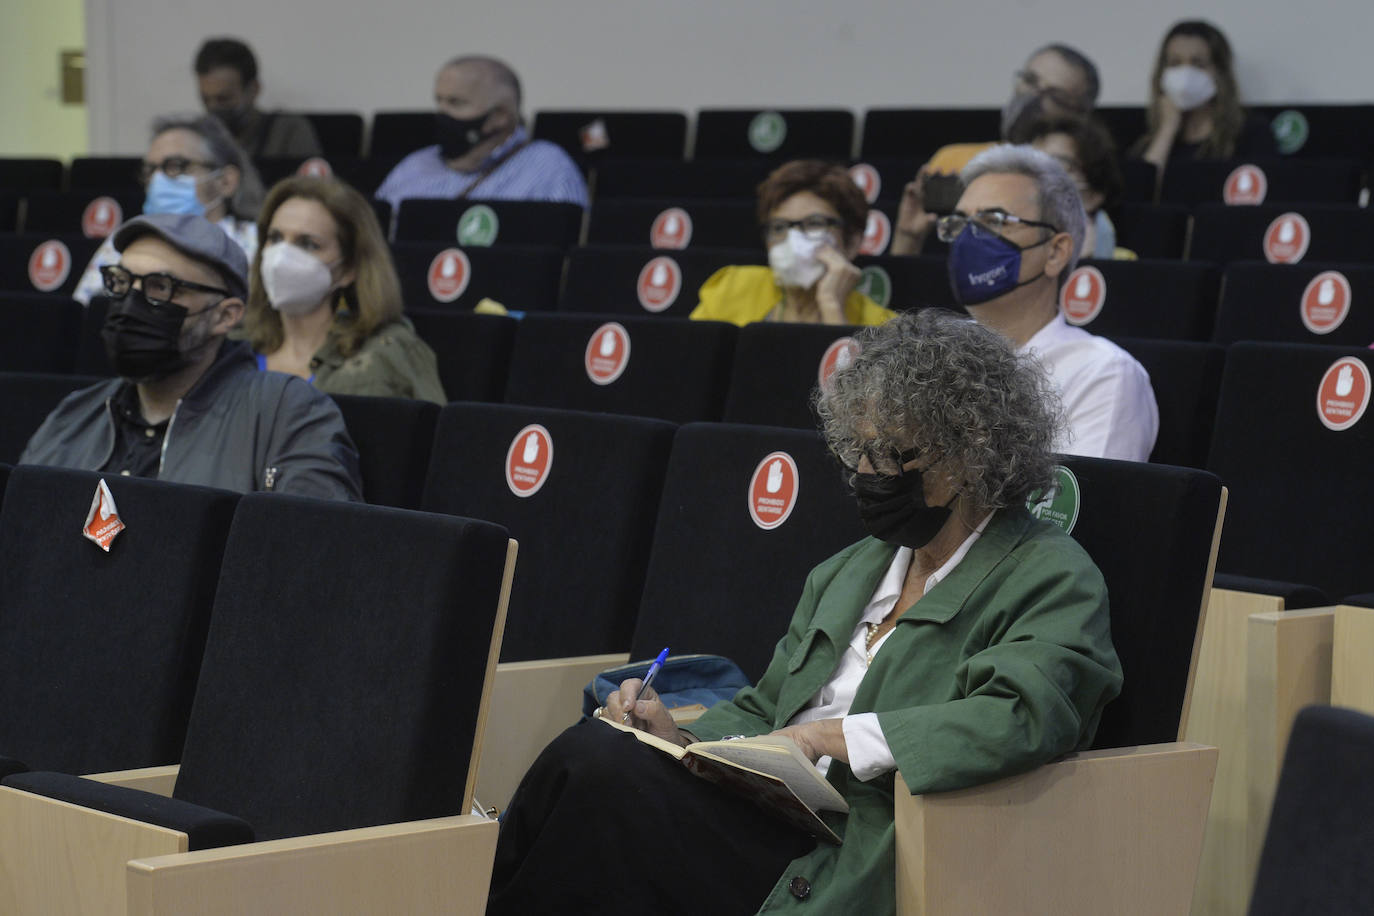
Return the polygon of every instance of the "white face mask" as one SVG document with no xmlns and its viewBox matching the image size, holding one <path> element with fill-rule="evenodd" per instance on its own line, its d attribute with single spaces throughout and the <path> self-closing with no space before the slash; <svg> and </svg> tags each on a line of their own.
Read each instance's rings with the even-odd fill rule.
<svg viewBox="0 0 1374 916">
<path fill-rule="evenodd" d="M 1161 90 L 1181 111 L 1191 111 L 1210 101 L 1216 95 L 1216 85 L 1212 76 L 1206 71 L 1196 67 L 1185 65 L 1166 68 L 1161 77 Z"/>
<path fill-rule="evenodd" d="M 818 249 L 829 240 L 808 238 L 798 229 L 792 228 L 785 239 L 769 247 L 769 264 L 780 286 L 807 289 L 811 288 L 826 271 L 826 267 L 815 256 Z"/>
<path fill-rule="evenodd" d="M 295 245 L 284 242 L 274 242 L 262 251 L 261 274 L 264 288 L 271 306 L 285 315 L 302 315 L 310 312 L 322 303 L 332 290 L 333 284 L 330 267 Z"/>
</svg>

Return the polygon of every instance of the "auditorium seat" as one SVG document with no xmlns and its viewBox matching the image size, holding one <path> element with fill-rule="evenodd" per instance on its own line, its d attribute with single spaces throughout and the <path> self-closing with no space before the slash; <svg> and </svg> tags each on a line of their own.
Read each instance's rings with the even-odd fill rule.
<svg viewBox="0 0 1374 916">
<path fill-rule="evenodd" d="M 1158 168 L 1153 164 L 1140 159 L 1127 158 L 1120 163 L 1123 182 L 1122 201 L 1137 204 L 1150 204 L 1156 202 L 1158 187 Z"/>
<path fill-rule="evenodd" d="M 578 204 L 540 201 L 475 201 L 440 199 L 412 198 L 401 201 L 397 214 L 394 237 L 396 242 L 453 242 L 465 248 L 514 245 L 543 246 L 565 249 L 577 243 L 583 220 L 583 208 Z"/>
<path fill-rule="evenodd" d="M 1114 341 L 1140 362 L 1149 375 L 1159 412 L 1159 427 L 1150 462 L 1196 468 L 1205 468 L 1211 441 L 1225 357 L 1225 348 L 1215 344 L 1190 341 L 1118 337 Z"/>
<path fill-rule="evenodd" d="M 319 140 L 323 156 L 327 159 L 334 156 L 356 157 L 362 154 L 364 127 L 364 117 L 358 112 L 300 112 L 302 116 L 309 120 Z"/>
<path fill-rule="evenodd" d="M 737 332 L 736 326 L 722 322 L 643 316 L 528 314 L 517 327 L 504 399 L 509 403 L 660 418 L 678 423 L 719 420 L 725 399 Z"/>
<path fill-rule="evenodd" d="M 0 293 L 0 312 L 4 315 L 7 331 L 0 335 L 0 372 L 71 373 L 74 368 L 83 310 L 79 303 L 67 297 L 38 294 L 22 294 Z"/>
<path fill-rule="evenodd" d="M 54 773 L 12 775 L 0 791 L 0 837 L 8 868 L 0 880 L 0 909 L 57 912 L 118 912 L 127 898 L 158 913 L 185 912 L 226 898 L 245 912 L 284 912 L 302 908 L 302 888 L 309 888 L 307 910 L 393 912 L 409 908 L 402 901 L 480 895 L 488 884 L 497 824 L 469 812 L 515 552 L 504 529 L 484 521 L 267 493 L 245 495 L 233 516 L 181 761 L 171 797 Z M 61 855 L 61 870 L 37 866 Z M 105 827 L 119 817 L 118 832 Z"/>
<path fill-rule="evenodd" d="M 849 351 L 839 352 L 846 341 L 861 329 L 857 327 L 784 323 L 756 322 L 740 328 L 723 416 L 724 422 L 796 428 L 814 432 L 818 422 L 811 405 L 811 399 L 821 374 L 852 357 Z"/>
<path fill-rule="evenodd" d="M 681 161 L 684 155 L 687 129 L 687 115 L 680 111 L 660 110 L 543 109 L 535 112 L 531 132 L 533 138 L 556 143 L 585 168 L 609 157 L 633 157 Z"/>
<path fill-rule="evenodd" d="M 1230 521 L 1218 560 L 1218 585 L 1224 573 L 1314 586 L 1329 597 L 1374 590 L 1374 570 L 1367 561 L 1374 546 L 1368 526 L 1349 521 L 1351 507 L 1368 506 L 1374 498 L 1374 481 L 1368 471 L 1374 460 L 1374 423 L 1368 415 L 1358 419 L 1361 399 L 1369 397 L 1369 352 L 1367 348 L 1240 342 L 1228 348 L 1213 441 L 1207 467 L 1227 481 L 1231 491 Z M 1241 584 L 1228 579 L 1228 589 Z"/>
<path fill-rule="evenodd" d="M 380 185 L 402 157 L 401 155 L 374 155 L 369 157 L 359 158 L 333 157 L 329 162 L 335 176 L 351 185 L 365 196 L 372 196 Z"/>
<path fill-rule="evenodd" d="M 942 146 L 954 143 L 982 143 L 996 140 L 1000 132 L 1000 108 L 870 108 L 865 112 L 861 150 L 862 157 L 906 157 L 923 163 Z"/>
<path fill-rule="evenodd" d="M 895 207 L 902 197 L 905 185 L 914 179 L 923 160 L 908 156 L 873 156 L 851 161 L 850 171 L 871 205 L 880 201 Z"/>
<path fill-rule="evenodd" d="M 1100 459 L 1065 457 L 1062 495 L 1042 508 L 1041 517 L 1065 523 L 1102 572 L 1109 593 L 1113 641 L 1124 672 L 1122 694 L 1105 708 L 1091 748 L 1023 774 L 956 792 L 911 795 L 900 775 L 896 786 L 897 913 L 1054 912 L 1175 913 L 1188 911 L 1198 870 L 1218 749 L 1180 741 L 1195 679 L 1194 647 L 1208 602 L 1211 568 L 1225 508 L 1225 492 L 1218 477 L 1203 471 Z M 996 847 L 1006 866 L 988 871 L 986 850 Z M 1159 576 L 1161 564 L 1172 574 Z"/>
<path fill-rule="evenodd" d="M 79 375 L 21 372 L 0 372 L 0 462 L 17 463 L 28 441 L 54 407 L 69 393 L 98 382 L 99 378 Z"/>
<path fill-rule="evenodd" d="M 56 191 L 35 191 L 28 193 L 24 232 L 32 234 L 37 233 L 84 235 L 90 238 L 102 239 L 126 220 L 141 213 L 145 195 L 141 189 L 103 189 L 98 193 L 91 190 Z"/>
<path fill-rule="evenodd" d="M 843 161 L 849 159 L 854 138 L 855 118 L 853 111 L 845 109 L 768 109 L 702 108 L 697 114 L 693 155 L 695 159 L 726 159 L 762 156 L 783 160 L 802 158 L 823 158 Z"/>
<path fill-rule="evenodd" d="M 0 235 L 0 292 L 38 292 L 66 296 L 71 294 L 100 242 L 81 235 L 78 229 L 76 234 L 59 235 L 18 233 Z"/>
<path fill-rule="evenodd" d="M 686 317 L 699 304 L 698 292 L 702 284 L 720 268 L 740 264 L 766 264 L 766 254 L 761 245 L 742 249 L 693 247 L 683 250 L 655 250 L 647 246 L 590 245 L 569 251 L 567 272 L 560 305 L 561 311 L 639 316 L 653 314 L 669 317 Z"/>
<path fill-rule="evenodd" d="M 393 244 L 392 249 L 407 309 L 437 309 L 469 311 L 484 298 L 489 298 L 514 311 L 551 310 L 557 307 L 564 255 L 560 249 L 521 246 L 475 247 L 461 248 L 441 242 L 409 242 Z"/>
<path fill-rule="evenodd" d="M 1355 346 L 1367 346 L 1374 342 L 1374 268 L 1365 264 L 1324 264 L 1303 262 L 1297 265 L 1276 265 L 1260 262 L 1239 262 L 1227 266 L 1213 339 L 1222 345 L 1244 340 Z"/>
<path fill-rule="evenodd" d="M 1351 157 L 1374 162 L 1374 104 L 1359 104 L 1355 105 L 1304 103 L 1249 105 L 1250 112 L 1268 120 L 1281 153 L 1300 158 Z"/>
<path fill-rule="evenodd" d="M 1366 879 L 1374 865 L 1374 799 L 1368 777 L 1374 757 L 1374 719 L 1364 711 L 1311 705 L 1300 711 L 1293 723 L 1264 840 L 1249 910 L 1250 916 L 1288 916 L 1295 913 L 1358 913 L 1374 911 L 1374 890 Z"/>
<path fill-rule="evenodd" d="M 1125 159 L 1127 151 L 1147 132 L 1146 112 L 1144 107 L 1137 105 L 1132 106 L 1097 106 L 1091 114 L 1106 127 L 1114 142 L 1119 156 Z"/>
<path fill-rule="evenodd" d="M 1059 295 L 1060 309 L 1068 321 L 1094 333 L 1111 338 L 1122 336 L 1177 340 L 1207 341 L 1211 339 L 1219 292 L 1221 272 L 1212 264 L 1169 260 L 1144 259 L 1136 261 L 1116 260 L 1083 260 L 1067 279 Z"/>
<path fill-rule="evenodd" d="M 56 190 L 61 187 L 64 173 L 64 165 L 60 160 L 44 158 L 0 157 L 0 189 L 9 189 L 23 191 L 42 189 Z"/>
<path fill-rule="evenodd" d="M 678 250 L 691 247 L 723 247 L 746 248 L 763 245 L 753 200 L 695 200 L 666 198 L 646 199 L 598 199 L 591 208 L 587 236 L 587 244 L 648 245 L 657 248 Z"/>
<path fill-rule="evenodd" d="M 73 157 L 69 170 L 69 186 L 72 190 L 123 191 L 143 194 L 140 172 L 143 161 L 142 156 L 95 156 L 95 157 Z M 141 207 L 130 214 L 139 212 Z"/>
<path fill-rule="evenodd" d="M 767 159 L 689 161 L 681 162 L 657 158 L 616 158 L 604 159 L 596 165 L 595 201 L 626 198 L 661 198 L 753 201 L 758 186 L 777 164 Z"/>
<path fill-rule="evenodd" d="M 112 475 L 105 477 L 122 528 L 106 552 L 82 534 L 94 505 L 100 473 L 22 465 L 11 472 L 0 518 L 0 658 L 0 694 L 5 700 L 0 722 L 0 753 L 34 768 L 90 773 L 175 764 L 181 753 L 226 538 L 238 496 L 224 491 Z M 95 526 L 107 516 L 96 511 Z"/>
<path fill-rule="evenodd" d="M 1159 200 L 1191 207 L 1203 203 L 1230 203 L 1242 205 L 1256 203 L 1305 205 L 1314 203 L 1357 204 L 1362 181 L 1362 164 L 1354 159 L 1262 159 L 1239 159 L 1223 162 L 1181 160 L 1170 164 L 1164 176 Z"/>
<path fill-rule="evenodd" d="M 674 426 L 658 420 L 509 405 L 486 405 L 457 402 L 441 411 L 422 504 L 426 511 L 488 519 L 505 526 L 520 544 L 522 570 L 515 578 L 501 656 L 505 663 L 625 651 L 630 642 Z"/>
<path fill-rule="evenodd" d="M 369 504 L 407 509 L 419 509 L 439 412 L 439 404 L 415 399 L 331 394 L 339 408 L 350 437 L 358 449 L 364 497 Z"/>
<path fill-rule="evenodd" d="M 15 233 L 18 228 L 18 220 L 20 203 L 23 196 L 17 192 L 0 190 L 0 234 Z"/>
<path fill-rule="evenodd" d="M 502 400 L 517 320 L 507 316 L 477 314 L 439 309 L 411 309 L 406 312 L 418 334 L 435 352 L 440 379 L 448 400 L 496 402 Z"/>
<path fill-rule="evenodd" d="M 860 254 L 852 262 L 863 271 L 863 276 L 856 288 L 880 304 L 897 312 L 932 306 L 959 309 L 955 301 L 949 278 L 946 253 L 934 253 L 944 245 L 930 245 L 925 254 L 915 256 L 895 255 L 870 256 Z"/>
<path fill-rule="evenodd" d="M 1117 235 L 1117 245 L 1132 251 L 1140 258 L 1175 259 L 1182 258 L 1188 236 L 1190 216 L 1188 209 L 1180 205 L 1128 203 L 1122 204 L 1114 216 Z"/>
<path fill-rule="evenodd" d="M 666 645 L 674 654 L 709 653 L 730 656 L 754 682 L 770 662 L 776 640 L 787 628 L 808 573 L 817 564 L 863 536 L 853 497 L 842 480 L 841 469 L 817 432 L 730 424 L 692 424 L 682 427 L 675 438 L 630 654 L 632 659 L 651 659 Z M 780 484 L 775 496 L 766 486 L 770 478 Z"/>
<path fill-rule="evenodd" d="M 425 110 L 380 110 L 374 113 L 371 126 L 368 157 L 372 159 L 392 158 L 399 159 L 418 149 L 436 144 L 435 123 L 436 114 L 433 109 Z"/>
<path fill-rule="evenodd" d="M 1302 260 L 1365 262 L 1374 246 L 1374 213 L 1355 206 L 1317 205 L 1292 206 L 1268 205 L 1236 207 L 1219 204 L 1202 204 L 1194 212 L 1194 223 L 1187 259 L 1224 263 L 1243 260 L 1267 260 L 1273 263 L 1298 263 Z"/>
</svg>

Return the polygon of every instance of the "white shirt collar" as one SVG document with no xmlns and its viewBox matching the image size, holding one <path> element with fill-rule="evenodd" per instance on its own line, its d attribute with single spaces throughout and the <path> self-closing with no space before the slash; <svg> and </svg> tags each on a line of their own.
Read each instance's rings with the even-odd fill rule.
<svg viewBox="0 0 1374 916">
<path fill-rule="evenodd" d="M 884 576 L 875 589 L 861 619 L 862 624 L 879 622 L 890 613 L 900 596 L 913 554 L 912 548 L 900 546 L 895 553 Z M 923 593 L 928 593 L 954 570 L 981 535 L 992 517 L 989 512 L 947 560 L 927 578 Z"/>
</svg>

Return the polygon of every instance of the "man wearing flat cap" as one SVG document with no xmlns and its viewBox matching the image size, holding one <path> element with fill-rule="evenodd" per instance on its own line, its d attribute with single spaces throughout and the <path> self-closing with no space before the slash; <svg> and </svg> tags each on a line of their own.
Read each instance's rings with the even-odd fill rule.
<svg viewBox="0 0 1374 916">
<path fill-rule="evenodd" d="M 101 336 L 111 365 L 119 377 L 73 393 L 62 401 L 31 438 L 20 463 L 64 466 L 217 487 L 239 491 L 281 491 L 300 495 L 353 500 L 362 499 L 358 455 L 335 404 L 302 378 L 260 370 L 246 342 L 226 340 L 226 334 L 239 322 L 245 307 L 248 265 L 243 250 L 216 225 L 197 215 L 158 214 L 136 217 L 119 227 L 112 238 L 120 262 L 102 267 L 103 286 L 110 300 Z"/>
</svg>

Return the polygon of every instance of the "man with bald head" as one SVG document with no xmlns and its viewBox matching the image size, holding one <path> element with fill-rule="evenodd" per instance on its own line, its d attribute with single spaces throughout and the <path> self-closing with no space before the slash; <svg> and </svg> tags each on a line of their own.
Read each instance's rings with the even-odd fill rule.
<svg viewBox="0 0 1374 916">
<path fill-rule="evenodd" d="M 462 56 L 447 62 L 435 78 L 436 144 L 411 153 L 395 167 L 375 193 L 395 207 L 405 198 L 503 199 L 570 202 L 587 206 L 587 189 L 580 170 L 559 146 L 530 138 L 521 118 L 521 89 L 518 77 L 503 61 L 483 56 Z"/>
</svg>

